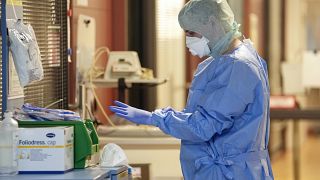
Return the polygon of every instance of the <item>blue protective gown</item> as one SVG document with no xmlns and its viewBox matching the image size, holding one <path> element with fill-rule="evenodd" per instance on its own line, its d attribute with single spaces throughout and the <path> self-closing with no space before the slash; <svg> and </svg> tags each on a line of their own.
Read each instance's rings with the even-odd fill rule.
<svg viewBox="0 0 320 180">
<path fill-rule="evenodd" d="M 199 64 L 194 76 L 190 89 L 186 108 L 181 113 L 170 108 L 160 109 L 153 112 L 152 117 L 155 123 L 154 125 L 158 127 L 164 132 L 177 138 L 181 139 L 181 147 L 180 158 L 182 170 L 185 180 L 221 180 L 225 179 L 248 180 L 258 180 L 273 179 L 269 156 L 267 148 L 269 136 L 269 128 L 270 124 L 269 115 L 269 98 L 270 94 L 268 80 L 266 63 L 256 52 L 250 43 L 243 43 L 232 52 L 214 59 L 210 58 Z"/>
</svg>

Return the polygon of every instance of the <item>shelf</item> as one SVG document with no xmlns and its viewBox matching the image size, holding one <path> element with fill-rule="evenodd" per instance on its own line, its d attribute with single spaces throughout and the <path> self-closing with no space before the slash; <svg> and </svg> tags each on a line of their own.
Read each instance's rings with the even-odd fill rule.
<svg viewBox="0 0 320 180">
<path fill-rule="evenodd" d="M 97 131 L 100 137 L 123 137 L 121 138 L 127 137 L 134 138 L 132 137 L 140 138 L 138 137 L 143 138 L 147 137 L 151 138 L 153 137 L 155 138 L 170 137 L 170 136 L 164 133 L 158 128 L 157 127 L 140 125 L 139 126 L 133 125 L 119 125 L 114 127 L 110 126 L 103 125 L 99 125 L 97 128 Z"/>
<path fill-rule="evenodd" d="M 286 119 L 299 120 L 297 121 L 304 120 L 320 120 L 320 109 L 292 109 L 294 110 L 286 109 L 271 109 L 270 112 L 270 118 L 273 119 Z"/>
<path fill-rule="evenodd" d="M 150 86 L 154 85 L 158 85 L 166 83 L 169 80 L 165 78 L 161 79 L 158 79 L 158 78 L 156 79 L 149 79 L 151 80 L 145 79 L 125 79 L 125 82 L 128 87 L 130 87 L 134 84 L 142 84 Z M 96 87 L 105 87 L 114 88 L 118 87 L 118 79 L 112 79 L 108 80 L 102 79 L 96 79 L 91 83 Z M 85 82 L 86 86 L 90 86 L 89 82 Z"/>
</svg>

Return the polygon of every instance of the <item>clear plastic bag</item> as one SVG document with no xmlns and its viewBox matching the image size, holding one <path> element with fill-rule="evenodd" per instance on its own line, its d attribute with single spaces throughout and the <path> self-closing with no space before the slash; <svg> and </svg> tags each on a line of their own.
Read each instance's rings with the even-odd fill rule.
<svg viewBox="0 0 320 180">
<path fill-rule="evenodd" d="M 20 108 L 22 109 L 16 109 L 14 117 L 18 120 L 25 120 L 44 121 L 81 121 L 80 115 L 77 113 L 69 110 L 59 109 L 51 109 L 34 106 L 28 103 L 26 103 Z"/>
<path fill-rule="evenodd" d="M 42 80 L 44 75 L 41 60 L 40 52 L 34 31 L 30 24 L 25 25 L 21 20 L 9 20 L 8 23 L 9 38 L 10 46 L 10 51 L 11 51 L 15 67 L 20 81 L 20 85 L 23 87 L 31 83 L 31 82 L 38 81 Z"/>
</svg>

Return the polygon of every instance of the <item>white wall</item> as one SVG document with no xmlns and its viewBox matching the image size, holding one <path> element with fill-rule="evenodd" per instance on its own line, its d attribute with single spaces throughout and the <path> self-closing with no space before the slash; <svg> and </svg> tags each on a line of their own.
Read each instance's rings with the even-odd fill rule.
<svg viewBox="0 0 320 180">
<path fill-rule="evenodd" d="M 285 53 L 286 61 L 291 62 L 301 62 L 302 58 L 302 52 L 306 49 L 305 42 L 306 42 L 305 35 L 305 20 L 306 5 L 305 0 L 289 0 L 287 1 L 286 2 L 286 25 L 285 23 L 286 30 L 285 34 L 286 38 L 286 43 L 285 41 L 286 46 Z"/>
<path fill-rule="evenodd" d="M 307 49 L 306 44 L 307 41 L 306 36 L 306 22 L 307 14 L 313 9 L 307 9 L 309 3 L 314 3 L 319 5 L 317 7 L 320 7 L 320 0 L 288 0 L 286 6 L 286 34 L 285 32 L 286 40 L 286 52 L 285 56 L 287 62 L 296 63 L 302 63 L 302 56 L 303 52 Z M 319 99 L 319 94 L 316 94 L 307 92 L 301 95 L 297 95 L 298 102 L 299 102 L 301 107 L 305 108 L 318 106 L 319 108 L 320 101 L 314 102 L 314 99 Z M 315 125 L 311 122 L 307 121 L 303 121 L 299 123 L 300 135 L 300 141 L 302 145 L 307 137 L 307 132 L 308 128 Z M 293 128 L 292 122 L 288 124 L 289 131 L 287 132 L 288 136 L 287 143 L 287 147 L 292 148 L 292 136 L 293 132 Z M 318 8 L 316 8 L 313 10 L 318 11 Z M 316 6 L 315 4 L 310 6 Z"/>
<path fill-rule="evenodd" d="M 287 0 L 285 8 L 285 34 L 284 32 L 285 40 L 285 62 L 292 63 L 302 63 L 302 54 L 306 47 L 306 34 L 305 36 L 306 24 L 307 0 Z M 274 95 L 281 94 L 282 90 L 281 83 L 281 73 L 280 69 L 281 65 L 281 51 L 283 51 L 281 44 L 281 1 L 275 0 L 270 0 L 269 3 L 270 10 L 269 17 L 269 31 L 270 35 L 269 44 L 269 64 L 271 93 Z M 271 125 L 271 151 L 276 150 L 281 145 L 280 132 L 282 128 L 287 127 L 286 142 L 288 144 L 284 145 L 289 149 L 292 149 L 293 135 L 294 131 L 293 130 L 293 122 L 291 121 L 279 122 L 273 121 Z M 300 138 L 302 144 L 307 136 L 307 130 L 310 125 L 307 121 L 299 122 Z M 300 104 L 303 108 L 309 106 L 308 97 L 304 94 L 298 94 L 297 97 Z"/>
<path fill-rule="evenodd" d="M 157 107 L 160 108 L 170 106 L 178 110 L 182 110 L 185 106 L 186 96 L 186 84 L 185 71 L 186 67 L 185 52 L 185 36 L 183 31 L 180 27 L 178 21 L 178 14 L 180 10 L 184 4 L 184 0 L 172 0 L 168 1 L 158 0 L 156 2 L 157 36 L 157 77 L 165 78 L 166 76 L 170 80 L 165 84 L 157 87 Z"/>
<path fill-rule="evenodd" d="M 280 74 L 281 52 L 282 51 L 281 46 L 281 1 L 277 0 L 271 0 L 269 1 L 269 5 L 271 12 L 270 14 L 269 12 L 269 31 L 270 37 L 269 42 L 269 76 L 270 80 L 271 92 L 273 94 L 280 94 L 281 92 L 281 78 Z"/>
</svg>

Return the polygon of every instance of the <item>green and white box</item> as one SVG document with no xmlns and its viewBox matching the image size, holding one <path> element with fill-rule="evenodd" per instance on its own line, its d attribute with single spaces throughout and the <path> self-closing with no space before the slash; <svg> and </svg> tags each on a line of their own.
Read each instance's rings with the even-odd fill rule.
<svg viewBox="0 0 320 180">
<path fill-rule="evenodd" d="M 74 168 L 74 131 L 72 126 L 68 127 L 64 126 L 57 127 L 52 127 L 30 128 L 21 128 L 18 133 L 19 137 L 18 144 L 18 165 L 19 173 L 22 174 L 51 173 L 55 174 L 68 172 Z"/>
</svg>

